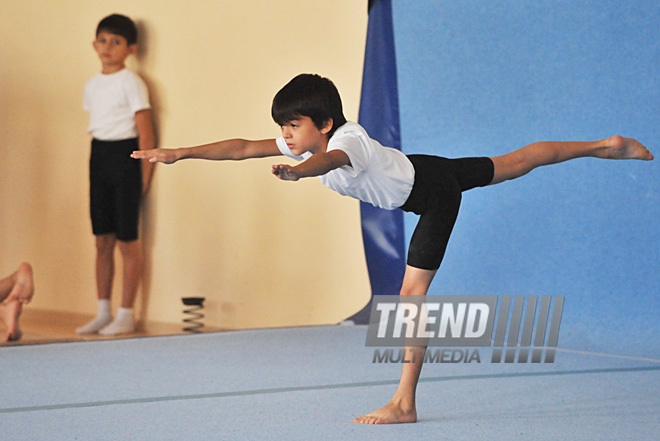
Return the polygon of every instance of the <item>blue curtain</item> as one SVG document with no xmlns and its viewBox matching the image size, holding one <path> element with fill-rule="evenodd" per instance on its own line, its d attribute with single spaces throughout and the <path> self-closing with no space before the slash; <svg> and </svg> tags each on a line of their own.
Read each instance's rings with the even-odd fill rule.
<svg viewBox="0 0 660 441">
<path fill-rule="evenodd" d="M 374 0 L 369 2 L 369 18 L 359 116 L 358 122 L 366 129 L 370 136 L 386 146 L 401 149 L 396 63 L 392 19 L 392 9 L 391 0 Z M 383 210 L 361 202 L 361 219 L 364 245 L 371 287 L 372 295 L 398 295 L 405 269 L 405 254 L 403 214 L 400 210 Z M 371 300 L 363 309 L 349 319 L 358 324 L 368 323 Z"/>
</svg>

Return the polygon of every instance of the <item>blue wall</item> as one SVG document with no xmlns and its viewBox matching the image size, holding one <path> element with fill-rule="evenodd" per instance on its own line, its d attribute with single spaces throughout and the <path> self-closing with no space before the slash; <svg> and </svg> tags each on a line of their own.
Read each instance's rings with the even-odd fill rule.
<svg viewBox="0 0 660 441">
<path fill-rule="evenodd" d="M 394 30 L 397 55 L 403 152 L 428 153 L 451 157 L 499 155 L 538 140 L 591 140 L 618 134 L 637 137 L 660 158 L 660 3 L 636 0 L 609 2 L 580 0 L 524 2 L 520 0 L 436 1 L 393 1 Z M 432 288 L 432 294 L 565 295 L 566 299 L 559 346 L 649 356 L 660 356 L 660 225 L 660 159 L 653 162 L 581 159 L 537 170 L 518 180 L 464 194 L 462 209 L 444 261 Z M 405 214 L 405 225 L 408 241 L 417 216 Z"/>
</svg>

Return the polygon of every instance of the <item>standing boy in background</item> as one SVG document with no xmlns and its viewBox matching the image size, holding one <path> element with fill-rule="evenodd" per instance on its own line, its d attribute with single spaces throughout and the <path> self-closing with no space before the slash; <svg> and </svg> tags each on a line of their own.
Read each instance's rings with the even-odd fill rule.
<svg viewBox="0 0 660 441">
<path fill-rule="evenodd" d="M 103 335 L 113 335 L 133 332 L 135 328 L 133 308 L 143 268 L 142 250 L 138 235 L 139 210 L 142 197 L 148 189 L 153 167 L 149 163 L 132 161 L 129 156 L 134 149 L 147 150 L 155 148 L 155 137 L 147 87 L 140 77 L 125 67 L 125 61 L 128 56 L 137 52 L 137 28 L 131 19 L 122 15 L 114 14 L 103 19 L 98 25 L 93 46 L 101 61 L 102 71 L 86 83 L 82 107 L 90 113 L 89 133 L 93 136 L 90 161 L 90 210 L 93 233 L 96 239 L 96 275 L 98 295 L 98 313 L 94 319 L 76 331 L 81 334 L 98 332 Z M 123 293 L 121 305 L 113 322 L 110 300 L 114 275 L 114 248 L 118 244 L 123 260 Z"/>
</svg>

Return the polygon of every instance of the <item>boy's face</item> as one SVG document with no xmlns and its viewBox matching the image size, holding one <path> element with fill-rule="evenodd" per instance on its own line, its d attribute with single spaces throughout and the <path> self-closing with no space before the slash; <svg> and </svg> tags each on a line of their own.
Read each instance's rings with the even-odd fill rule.
<svg viewBox="0 0 660 441">
<path fill-rule="evenodd" d="M 322 128 L 318 129 L 310 117 L 305 116 L 288 122 L 281 126 L 282 134 L 288 146 L 293 154 L 300 155 L 308 151 L 314 153 L 325 152 L 328 142 L 327 133 L 332 129 L 332 119 Z"/>
<path fill-rule="evenodd" d="M 92 44 L 102 63 L 103 73 L 108 74 L 119 71 L 125 67 L 125 59 L 136 51 L 138 45 L 128 45 L 126 39 L 122 36 L 105 31 L 100 31 Z"/>
</svg>

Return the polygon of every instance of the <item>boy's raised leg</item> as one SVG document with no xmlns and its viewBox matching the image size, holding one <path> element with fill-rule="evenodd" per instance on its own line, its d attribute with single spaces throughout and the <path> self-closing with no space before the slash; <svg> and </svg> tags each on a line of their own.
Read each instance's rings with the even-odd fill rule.
<svg viewBox="0 0 660 441">
<path fill-rule="evenodd" d="M 491 158 L 495 167 L 495 173 L 490 185 L 517 178 L 526 174 L 538 167 L 562 162 L 581 157 L 592 157 L 606 159 L 626 159 L 653 160 L 654 158 L 651 152 L 635 139 L 618 136 L 614 136 L 609 138 L 592 142 L 574 142 L 550 141 L 534 143 L 507 154 Z"/>
<path fill-rule="evenodd" d="M 355 423 L 374 424 L 412 423 L 417 421 L 417 416 L 415 400 L 416 390 L 423 364 L 424 356 L 413 357 L 413 362 L 403 364 L 399 385 L 392 399 L 383 407 L 364 416 L 354 419 Z M 437 271 L 425 270 L 407 266 L 401 291 L 401 295 L 426 295 L 433 279 Z M 423 353 L 424 347 L 405 347 L 406 354 L 415 353 Z"/>
</svg>

